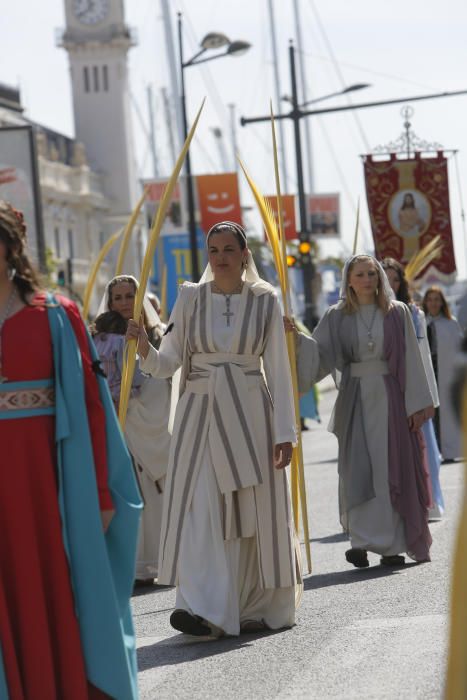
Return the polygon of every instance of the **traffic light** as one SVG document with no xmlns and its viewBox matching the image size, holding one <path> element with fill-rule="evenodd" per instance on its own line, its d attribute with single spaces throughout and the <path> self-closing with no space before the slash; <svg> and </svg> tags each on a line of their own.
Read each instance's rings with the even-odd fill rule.
<svg viewBox="0 0 467 700">
<path fill-rule="evenodd" d="M 298 247 L 300 256 L 300 261 L 302 265 L 309 265 L 311 262 L 311 252 L 312 248 L 311 243 L 308 239 L 308 237 L 302 236 Z"/>
<path fill-rule="evenodd" d="M 286 257 L 286 261 L 287 265 L 289 268 L 296 267 L 298 264 L 298 260 L 296 256 L 294 255 L 288 254 Z"/>
</svg>

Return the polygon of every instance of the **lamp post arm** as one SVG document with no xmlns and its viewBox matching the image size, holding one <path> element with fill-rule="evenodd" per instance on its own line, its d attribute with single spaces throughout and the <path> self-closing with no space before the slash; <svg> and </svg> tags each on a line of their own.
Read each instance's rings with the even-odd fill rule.
<svg viewBox="0 0 467 700">
<path fill-rule="evenodd" d="M 207 51 L 207 49 L 203 48 L 201 48 L 192 58 L 187 61 L 182 63 L 183 68 L 189 67 L 189 66 L 194 64 L 196 61 L 196 59 Z M 208 60 L 210 59 L 206 59 L 204 60 Z"/>
<path fill-rule="evenodd" d="M 206 49 L 204 49 L 187 62 L 183 64 L 184 69 L 191 66 L 201 65 L 200 64 L 212 61 L 229 55 L 228 51 L 227 51 L 203 58 L 199 60 L 194 60 L 206 51 Z"/>
<path fill-rule="evenodd" d="M 398 98 L 387 100 L 356 104 L 313 110 L 305 110 L 299 109 L 294 112 L 293 110 L 285 114 L 279 114 L 275 115 L 275 121 L 283 119 L 293 119 L 296 114 L 300 118 L 307 116 L 321 115 L 331 113 L 374 107 L 417 101 L 447 97 L 463 95 L 467 94 L 467 90 L 461 90 L 459 91 L 445 92 L 426 95 Z M 241 117 L 240 124 L 244 126 L 250 123 L 266 122 L 270 122 L 270 115 L 258 117 L 253 117 L 249 118 Z"/>
</svg>

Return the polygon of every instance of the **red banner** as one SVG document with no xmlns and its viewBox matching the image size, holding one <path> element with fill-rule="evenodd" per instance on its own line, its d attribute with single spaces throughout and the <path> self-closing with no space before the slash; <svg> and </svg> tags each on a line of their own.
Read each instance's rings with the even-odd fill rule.
<svg viewBox="0 0 467 700">
<path fill-rule="evenodd" d="M 239 193 L 237 173 L 226 173 L 222 174 L 196 176 L 198 199 L 202 229 L 206 234 L 212 226 L 220 221 L 229 220 L 242 225 L 242 216 Z"/>
<path fill-rule="evenodd" d="M 313 235 L 320 235 L 337 237 L 340 236 L 339 205 L 339 193 L 331 194 L 311 194 L 308 201 L 311 230 Z"/>
<path fill-rule="evenodd" d="M 282 203 L 282 211 L 285 240 L 293 240 L 298 238 L 298 234 L 296 226 L 295 207 L 295 195 L 281 195 Z M 269 196 L 265 196 L 265 198 L 270 204 L 276 220 L 278 216 L 277 199 L 277 195 L 273 195 Z"/>
<path fill-rule="evenodd" d="M 452 280 L 456 270 L 451 228 L 447 161 L 441 152 L 436 157 L 422 158 L 420 153 L 410 159 L 397 159 L 395 154 L 391 154 L 390 160 L 374 160 L 372 156 L 366 156 L 364 162 L 367 198 L 377 258 L 392 257 L 403 264 L 407 263 L 414 254 L 436 236 L 440 235 L 443 246 L 440 258 L 430 264 L 429 270 L 443 281 L 448 282 Z M 423 270 L 420 277 L 427 274 L 428 270 Z"/>
<path fill-rule="evenodd" d="M 176 184 L 172 194 L 164 222 L 162 231 L 162 235 L 169 233 L 181 233 L 186 231 L 186 225 L 182 203 L 182 196 L 181 183 L 179 180 Z M 147 196 L 145 202 L 145 209 L 147 218 L 148 228 L 150 228 L 159 206 L 168 181 L 165 177 L 157 180 L 144 180 L 143 184 L 148 190 Z"/>
</svg>

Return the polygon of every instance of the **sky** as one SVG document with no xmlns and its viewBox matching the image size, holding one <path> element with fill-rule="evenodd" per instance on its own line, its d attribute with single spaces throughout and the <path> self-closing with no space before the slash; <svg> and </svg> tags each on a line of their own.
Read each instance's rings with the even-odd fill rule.
<svg viewBox="0 0 467 700">
<path fill-rule="evenodd" d="M 354 103 L 467 89 L 467 44 L 465 37 L 467 10 L 466 0 L 393 0 L 389 2 L 360 0 L 299 0 L 308 99 L 325 96 L 353 83 L 368 83 L 372 86 L 351 96 Z M 234 103 L 237 117 L 265 115 L 275 95 L 267 0 L 170 0 L 174 26 L 178 10 L 183 12 L 185 57 L 194 55 L 203 36 L 212 30 L 225 33 L 231 40 L 244 39 L 252 46 L 244 56 L 226 58 L 186 70 L 188 114 L 193 118 L 204 96 L 208 97 L 192 152 L 193 170 L 197 173 L 213 173 L 221 169 L 220 155 L 211 129 L 217 127 L 224 133 L 227 157 L 234 166 L 228 105 Z M 20 87 L 29 118 L 69 135 L 74 132 L 67 54 L 55 42 L 56 30 L 64 27 L 64 0 L 33 3 L 27 0 L 3 3 L 0 30 L 0 82 Z M 361 247 L 370 248 L 372 243 L 364 189 L 363 170 L 360 155 L 398 138 L 402 132 L 401 104 L 310 118 L 315 192 L 339 192 L 341 196 L 341 221 L 344 244 L 348 251 L 352 246 L 357 199 L 361 199 Z M 146 90 L 149 83 L 154 89 L 156 140 L 161 174 L 171 174 L 172 164 L 160 88 L 171 89 L 167 61 L 160 0 L 125 0 L 126 22 L 137 31 L 138 45 L 129 54 L 130 79 L 136 163 L 140 177 L 152 175 L 146 133 L 148 124 Z M 452 223 L 459 277 L 466 277 L 466 240 L 461 216 L 462 204 L 467 202 L 467 95 L 413 103 L 412 129 L 421 138 L 459 152 L 449 160 Z M 249 170 L 264 193 L 275 192 L 269 128 L 266 124 L 236 128 L 238 148 Z M 274 0 L 282 94 L 290 93 L 288 41 L 295 36 L 293 0 Z M 286 165 L 289 177 L 288 190 L 293 193 L 297 187 L 291 121 L 284 121 Z M 322 103 L 321 107 L 348 104 L 343 96 Z M 251 204 L 251 198 L 242 182 L 242 204 Z"/>
</svg>

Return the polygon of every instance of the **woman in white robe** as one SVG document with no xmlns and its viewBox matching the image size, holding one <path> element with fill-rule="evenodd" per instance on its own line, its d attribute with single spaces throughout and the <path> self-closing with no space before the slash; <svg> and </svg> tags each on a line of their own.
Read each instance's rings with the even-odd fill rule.
<svg viewBox="0 0 467 700">
<path fill-rule="evenodd" d="M 142 370 L 154 376 L 168 377 L 181 367 L 180 396 L 175 415 L 166 486 L 159 561 L 159 582 L 177 586 L 176 609 L 169 620 L 174 628 L 193 635 L 221 634 L 236 635 L 241 631 L 288 627 L 294 625 L 296 588 L 301 579 L 295 548 L 295 536 L 285 466 L 289 465 L 296 436 L 292 389 L 280 309 L 273 288 L 258 278 L 242 227 L 232 222 L 220 222 L 207 235 L 209 267 L 200 283 L 183 285 L 158 352 L 148 344 L 143 326 L 130 321 L 126 338 L 137 337 Z"/>
<path fill-rule="evenodd" d="M 428 525 L 428 509 L 431 503 L 429 474 L 422 458 L 420 428 L 433 403 L 409 310 L 404 304 L 391 300 L 392 294 L 384 271 L 373 256 L 352 256 L 344 269 L 341 302 L 327 310 L 310 339 L 300 333 L 298 364 L 300 389 L 304 390 L 331 372 L 337 381 L 339 392 L 330 429 L 336 434 L 339 444 L 339 506 L 342 526 L 350 534 L 351 548 L 346 553 L 347 560 L 358 568 L 369 566 L 368 551 L 381 555 L 381 564 L 390 566 L 404 564 L 403 552 L 418 561 L 428 561 L 431 541 Z"/>
<path fill-rule="evenodd" d="M 158 553 L 162 514 L 165 474 L 167 470 L 170 441 L 168 429 L 171 395 L 171 385 L 167 379 L 157 379 L 143 374 L 137 366 L 133 380 L 124 432 L 127 445 L 133 461 L 144 505 L 139 534 L 135 578 L 138 585 L 152 584 L 157 577 Z M 119 402 L 125 333 L 128 320 L 133 314 L 135 296 L 138 283 L 134 276 L 122 275 L 114 278 L 108 283 L 94 323 L 100 328 L 100 320 L 111 332 L 94 333 L 94 341 L 104 368 L 116 408 Z M 158 346 L 165 328 L 149 300 L 146 296 L 144 302 L 145 325 L 151 336 L 151 342 Z M 112 315 L 116 315 L 116 320 L 111 319 Z"/>
<path fill-rule="evenodd" d="M 461 431 L 452 406 L 451 393 L 451 388 L 455 373 L 457 357 L 460 351 L 462 336 L 462 331 L 456 319 L 452 317 L 449 307 L 442 291 L 439 287 L 431 287 L 425 291 L 423 302 L 423 308 L 426 315 L 432 359 L 437 381 L 440 400 L 435 419 L 435 428 L 443 460 L 449 462 L 461 457 L 462 453 L 461 436 Z"/>
</svg>

